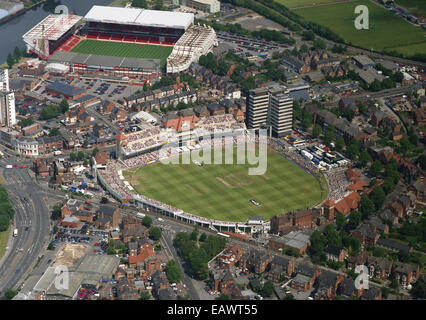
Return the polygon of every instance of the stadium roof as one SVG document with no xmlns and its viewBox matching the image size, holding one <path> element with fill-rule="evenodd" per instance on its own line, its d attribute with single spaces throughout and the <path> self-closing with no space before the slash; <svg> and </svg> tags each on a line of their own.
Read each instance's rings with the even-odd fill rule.
<svg viewBox="0 0 426 320">
<path fill-rule="evenodd" d="M 84 18 L 86 21 L 99 22 L 148 26 L 170 28 L 181 28 L 186 29 L 194 20 L 194 16 L 192 13 L 188 13 L 164 11 L 140 9 L 134 8 L 123 8 L 104 6 L 93 6 Z"/>
<path fill-rule="evenodd" d="M 38 39 L 43 39 L 43 36 L 46 36 L 48 40 L 57 40 L 77 23 L 83 16 L 72 15 L 54 14 L 49 15 L 27 32 L 23 36 L 23 38 Z"/>
<path fill-rule="evenodd" d="M 118 67 L 133 68 L 156 71 L 160 70 L 161 60 L 159 59 L 128 58 L 109 56 L 98 55 L 77 53 L 71 52 L 66 52 L 58 51 L 49 58 L 49 62 L 72 63 L 84 64 L 88 66 L 96 66 L 110 68 Z"/>
</svg>

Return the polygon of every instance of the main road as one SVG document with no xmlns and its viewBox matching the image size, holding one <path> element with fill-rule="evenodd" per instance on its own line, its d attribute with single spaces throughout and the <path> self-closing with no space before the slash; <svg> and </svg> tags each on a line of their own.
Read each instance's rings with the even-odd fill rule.
<svg viewBox="0 0 426 320">
<path fill-rule="evenodd" d="M 6 182 L 4 186 L 8 192 L 11 203 L 15 210 L 15 214 L 12 228 L 18 228 L 18 235 L 7 249 L 4 257 L 0 266 L 0 296 L 8 289 L 13 288 L 24 278 L 26 274 L 48 244 L 50 229 L 50 222 L 49 211 L 44 200 L 48 195 L 32 179 L 26 169 L 17 168 L 9 169 L 4 169 L 8 159 L 0 161 L 2 172 Z"/>
</svg>

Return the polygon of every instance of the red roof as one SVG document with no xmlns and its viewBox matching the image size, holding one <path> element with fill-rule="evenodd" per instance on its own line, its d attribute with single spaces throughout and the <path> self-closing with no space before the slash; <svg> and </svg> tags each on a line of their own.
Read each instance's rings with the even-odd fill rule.
<svg viewBox="0 0 426 320">
<path fill-rule="evenodd" d="M 335 205 L 335 202 L 333 200 L 329 199 L 324 202 L 324 206 L 331 207 Z"/>
<path fill-rule="evenodd" d="M 360 172 L 357 171 L 349 168 L 346 172 L 350 180 L 356 180 L 361 176 Z"/>
<path fill-rule="evenodd" d="M 353 210 L 358 208 L 358 204 L 361 198 L 359 194 L 356 192 L 352 192 L 347 196 L 338 202 L 337 202 L 335 207 L 337 211 L 341 213 L 346 216 Z"/>
<path fill-rule="evenodd" d="M 369 184 L 368 182 L 361 180 L 357 180 L 356 182 L 350 185 L 349 185 L 347 189 L 351 191 L 360 191 L 364 189 L 365 186 L 366 188 Z"/>
<path fill-rule="evenodd" d="M 167 121 L 163 123 L 163 126 L 167 128 L 173 128 L 175 131 L 180 132 L 194 129 L 195 123 L 199 121 L 198 117 L 194 115 L 191 116 L 188 116 L 184 117 L 180 116 L 176 118 L 168 120 Z"/>
<path fill-rule="evenodd" d="M 129 256 L 128 260 L 129 264 L 136 264 L 136 263 L 145 261 L 145 259 L 151 256 L 155 257 L 155 254 L 153 246 L 149 243 L 144 243 L 146 244 L 143 244 L 139 251 L 139 254 L 135 256 Z"/>
</svg>

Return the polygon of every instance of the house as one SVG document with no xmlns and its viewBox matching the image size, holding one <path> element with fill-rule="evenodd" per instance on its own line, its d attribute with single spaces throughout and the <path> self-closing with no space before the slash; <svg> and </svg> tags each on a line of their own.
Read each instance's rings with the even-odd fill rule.
<svg viewBox="0 0 426 320">
<path fill-rule="evenodd" d="M 350 214 L 351 211 L 357 209 L 358 207 L 359 202 L 361 198 L 359 194 L 356 192 L 351 192 L 351 193 L 335 204 L 335 209 L 346 217 Z"/>
<path fill-rule="evenodd" d="M 408 190 L 412 191 L 415 195 L 418 202 L 422 203 L 426 203 L 426 180 L 420 178 L 418 179 L 408 187 Z"/>
<path fill-rule="evenodd" d="M 100 112 L 106 114 L 110 114 L 113 109 L 114 109 L 115 105 L 112 101 L 107 100 L 103 100 L 98 107 Z"/>
<path fill-rule="evenodd" d="M 211 103 L 213 104 L 209 104 L 207 107 L 208 110 L 212 116 L 221 115 L 225 114 L 225 107 L 217 103 Z"/>
<path fill-rule="evenodd" d="M 334 245 L 327 245 L 324 249 L 327 259 L 327 261 L 342 262 L 343 262 L 346 257 L 348 256 L 348 252 L 346 248 L 340 248 Z"/>
<path fill-rule="evenodd" d="M 396 217 L 400 218 L 404 215 L 405 211 L 404 208 L 401 203 L 397 201 L 394 201 L 388 205 L 388 207 Z"/>
<path fill-rule="evenodd" d="M 346 260 L 347 262 L 347 268 L 350 269 L 354 269 L 359 266 L 365 265 L 368 257 L 368 253 L 365 251 L 361 252 L 361 253 L 354 256 L 348 256 Z"/>
<path fill-rule="evenodd" d="M 301 231 L 292 231 L 282 237 L 274 237 L 270 238 L 268 245 L 271 249 L 277 250 L 282 249 L 291 249 L 295 250 L 298 254 L 302 255 L 307 249 L 310 245 L 310 234 L 305 233 Z"/>
<path fill-rule="evenodd" d="M 392 277 L 398 281 L 400 283 L 401 287 L 406 288 L 408 285 L 413 283 L 418 279 L 419 275 L 419 266 L 415 267 L 407 263 L 396 262 L 394 266 L 392 272 Z"/>
<path fill-rule="evenodd" d="M 314 285 L 317 289 L 317 293 L 315 295 L 314 300 L 330 300 L 334 296 L 339 285 L 344 279 L 340 274 L 335 274 L 334 272 L 323 270 L 316 280 Z"/>
<path fill-rule="evenodd" d="M 339 284 L 336 291 L 336 294 L 342 297 L 347 299 L 351 299 L 354 297 L 359 298 L 365 289 L 361 288 L 357 289 L 355 286 L 355 282 L 353 279 L 345 277 Z"/>
<path fill-rule="evenodd" d="M 383 223 L 379 217 L 375 215 L 376 216 L 372 216 L 365 222 L 368 224 L 372 227 L 376 229 L 376 230 L 385 234 L 387 234 L 389 231 L 389 227 L 388 225 Z"/>
<path fill-rule="evenodd" d="M 61 223 L 62 227 L 76 228 L 80 225 L 80 221 L 79 218 L 70 216 L 65 216 Z"/>
<path fill-rule="evenodd" d="M 382 292 L 380 288 L 376 287 L 372 287 L 367 290 L 366 289 L 360 297 L 359 296 L 360 300 L 382 300 Z"/>
<path fill-rule="evenodd" d="M 318 268 L 314 266 L 303 264 L 304 265 L 299 265 L 297 269 L 297 274 L 290 284 L 290 287 L 297 290 L 303 289 L 301 290 L 306 291 L 310 289 L 314 286 L 316 280 L 320 274 L 320 272 Z"/>
<path fill-rule="evenodd" d="M 238 298 L 242 297 L 241 291 L 237 285 L 236 286 L 235 280 L 231 273 L 229 269 L 225 269 L 227 270 L 219 270 L 213 273 L 212 276 L 212 283 L 213 281 L 212 287 L 214 290 L 219 292 L 230 296 L 233 298 Z"/>
<path fill-rule="evenodd" d="M 390 250 L 397 251 L 405 251 L 409 253 L 413 252 L 414 249 L 411 247 L 392 240 L 384 239 L 379 239 L 377 243 L 377 246 L 380 246 Z"/>
<path fill-rule="evenodd" d="M 253 249 L 248 252 L 244 253 L 240 260 L 239 265 L 243 270 L 249 270 L 258 274 L 260 274 L 264 272 L 269 264 L 272 260 L 272 255 L 262 250 L 257 250 Z"/>
<path fill-rule="evenodd" d="M 380 233 L 376 231 L 376 229 L 370 225 L 365 223 L 363 223 L 357 228 L 353 231 L 351 235 L 355 238 L 359 240 L 360 240 L 361 244 L 363 244 L 370 243 L 368 244 L 376 245 L 376 244 L 380 237 Z"/>
<path fill-rule="evenodd" d="M 138 300 L 140 299 L 140 295 L 135 285 L 135 281 L 130 278 L 124 278 L 119 280 L 116 286 L 117 290 L 117 299 L 122 300 Z"/>
<path fill-rule="evenodd" d="M 75 213 L 75 212 L 83 210 L 83 204 L 78 201 L 75 199 L 70 199 L 62 206 L 61 211 L 61 215 L 63 219 L 65 216 L 69 216 Z"/>
<path fill-rule="evenodd" d="M 295 265 L 294 258 L 288 258 L 281 256 L 275 255 L 272 261 L 271 262 L 270 269 L 268 273 L 268 279 L 272 280 L 274 282 L 280 282 L 281 275 L 284 274 L 289 277 L 295 272 Z"/>
<path fill-rule="evenodd" d="M 311 70 L 309 64 L 297 58 L 287 56 L 282 58 L 281 63 L 285 66 L 296 72 L 300 74 L 308 73 Z"/>
<path fill-rule="evenodd" d="M 225 249 L 222 254 L 220 254 L 217 258 L 218 264 L 220 268 L 232 268 L 234 267 L 236 263 L 238 263 L 242 256 L 243 256 L 244 252 L 243 248 L 238 244 L 231 246 L 228 245 Z"/>
<path fill-rule="evenodd" d="M 137 255 L 130 256 L 129 254 L 128 261 L 130 267 L 134 267 L 139 263 L 145 263 L 145 261 L 149 256 L 155 257 L 155 255 L 154 248 L 152 244 L 148 242 L 146 242 L 142 244 L 142 246 L 138 249 L 137 254 Z"/>
<path fill-rule="evenodd" d="M 380 257 L 369 256 L 366 261 L 366 265 L 369 271 L 369 274 L 370 278 L 373 277 L 377 279 L 385 280 L 389 278 L 391 274 L 393 263 L 393 261 L 387 260 L 389 259 L 383 257 L 379 258 Z"/>
<path fill-rule="evenodd" d="M 107 206 L 103 205 L 99 207 L 98 212 L 98 217 L 101 218 L 105 218 L 111 221 L 111 227 L 114 228 L 118 227 L 119 224 L 121 220 L 119 208 L 115 208 L 110 206 Z"/>
<path fill-rule="evenodd" d="M 139 226 L 135 227 L 127 228 L 123 230 L 122 231 L 122 235 L 124 244 L 125 243 L 131 242 L 134 238 L 138 239 L 143 238 L 147 238 L 149 235 L 149 229 L 144 226 Z"/>
<path fill-rule="evenodd" d="M 390 221 L 394 226 L 397 222 L 398 224 L 398 217 L 395 215 L 393 213 L 390 209 L 385 209 L 379 213 L 379 217 L 384 220 L 386 221 Z"/>
</svg>

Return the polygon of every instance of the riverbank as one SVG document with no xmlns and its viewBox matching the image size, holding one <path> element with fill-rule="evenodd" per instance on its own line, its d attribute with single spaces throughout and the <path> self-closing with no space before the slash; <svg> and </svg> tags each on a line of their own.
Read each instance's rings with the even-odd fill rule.
<svg viewBox="0 0 426 320">
<path fill-rule="evenodd" d="M 32 5 L 26 6 L 26 2 L 24 5 L 24 8 L 14 13 L 7 16 L 1 20 L 0 21 L 0 25 L 2 25 L 4 23 L 8 22 L 13 19 L 23 14 L 34 7 L 39 5 L 47 1 L 48 0 L 40 0 L 39 2 L 31 4 Z"/>
</svg>

